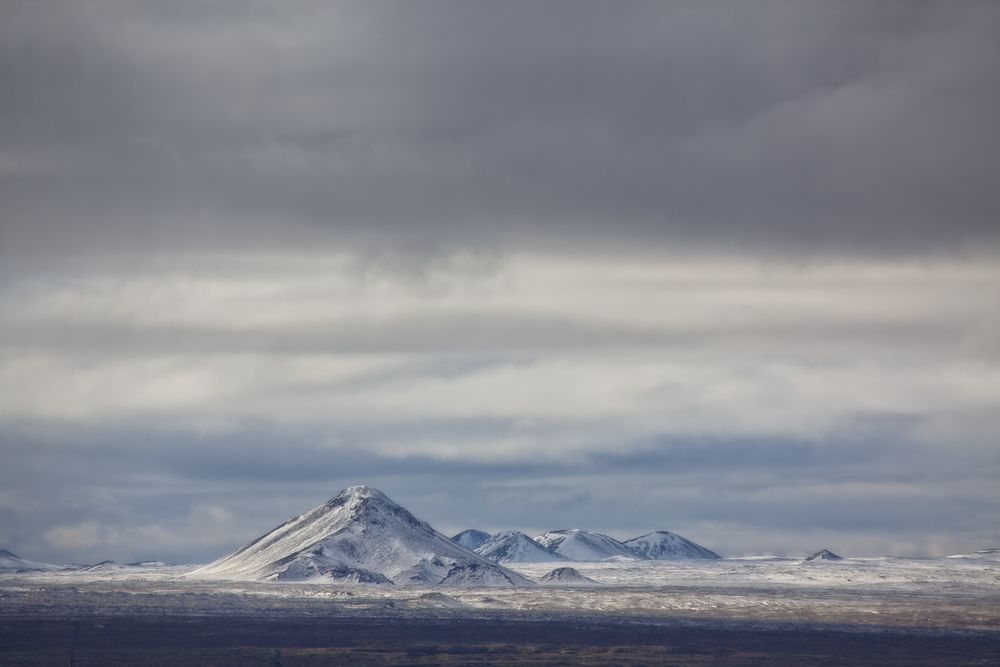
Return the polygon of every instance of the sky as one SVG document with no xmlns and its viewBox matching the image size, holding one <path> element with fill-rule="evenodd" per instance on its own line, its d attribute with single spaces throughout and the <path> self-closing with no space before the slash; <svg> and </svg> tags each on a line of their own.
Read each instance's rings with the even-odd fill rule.
<svg viewBox="0 0 1000 667">
<path fill-rule="evenodd" d="M 353 484 L 373 484 L 441 531 L 585 527 L 625 539 L 653 530 L 673 530 L 723 554 L 806 554 L 825 546 L 845 555 L 942 555 L 1000 546 L 1000 6 L 994 2 L 801 1 L 625 2 L 437 2 L 10 0 L 0 10 L 0 548 L 48 562 L 213 559 Z"/>
</svg>

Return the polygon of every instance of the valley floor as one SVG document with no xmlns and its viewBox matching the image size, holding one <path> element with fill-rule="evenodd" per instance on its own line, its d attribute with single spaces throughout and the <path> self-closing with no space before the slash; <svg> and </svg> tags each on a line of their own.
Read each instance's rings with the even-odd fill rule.
<svg viewBox="0 0 1000 667">
<path fill-rule="evenodd" d="M 1000 664 L 1000 562 L 972 559 L 851 559 L 843 562 L 806 564 L 788 559 L 732 559 L 710 562 L 573 563 L 581 573 L 601 583 L 597 587 L 484 589 L 206 581 L 185 577 L 189 567 L 113 568 L 100 572 L 0 574 L 0 664 L 67 664 L 72 653 L 73 664 L 446 664 L 796 664 L 964 664 Z M 552 565 L 521 565 L 515 569 L 535 579 Z"/>
</svg>

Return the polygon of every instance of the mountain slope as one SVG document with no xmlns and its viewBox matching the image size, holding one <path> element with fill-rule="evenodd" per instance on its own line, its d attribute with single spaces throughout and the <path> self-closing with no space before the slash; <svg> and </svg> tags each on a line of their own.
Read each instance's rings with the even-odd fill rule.
<svg viewBox="0 0 1000 667">
<path fill-rule="evenodd" d="M 377 490 L 365 485 L 346 489 L 326 503 L 286 522 L 242 548 L 190 574 L 196 577 L 271 580 L 325 580 L 352 583 L 408 583 L 493 586 L 532 585 L 531 581 L 492 562 L 452 541 Z"/>
<path fill-rule="evenodd" d="M 486 542 L 491 538 L 490 534 L 480 530 L 474 529 L 467 529 L 451 537 L 452 541 L 456 542 L 467 549 L 475 551 L 480 546 Z"/>
<path fill-rule="evenodd" d="M 579 529 L 565 529 L 549 532 L 533 538 L 542 546 L 551 551 L 570 560 L 583 561 L 599 561 L 614 557 L 622 557 L 641 560 L 646 557 L 607 535 Z"/>
<path fill-rule="evenodd" d="M 7 550 L 0 549 L 0 572 L 17 572 L 40 571 L 62 569 L 61 566 L 27 560 L 22 558 Z"/>
<path fill-rule="evenodd" d="M 561 561 L 565 559 L 547 549 L 525 534 L 518 531 L 506 531 L 497 534 L 477 548 L 476 552 L 494 562 L 499 563 L 531 563 Z"/>
<path fill-rule="evenodd" d="M 665 531 L 656 531 L 623 542 L 625 545 L 640 553 L 648 559 L 655 560 L 710 559 L 720 559 L 719 555 L 679 535 Z"/>
</svg>

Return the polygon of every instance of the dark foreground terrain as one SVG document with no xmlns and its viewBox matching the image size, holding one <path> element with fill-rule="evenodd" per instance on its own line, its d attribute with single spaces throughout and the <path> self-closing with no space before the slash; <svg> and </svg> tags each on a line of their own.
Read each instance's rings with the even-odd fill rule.
<svg viewBox="0 0 1000 667">
<path fill-rule="evenodd" d="M 989 632 L 929 632 L 872 626 L 858 628 L 787 623 L 708 622 L 673 619 L 609 619 L 578 617 L 537 619 L 477 618 L 460 615 L 433 618 L 395 617 L 347 618 L 286 617 L 86 616 L 78 619 L 32 618 L 0 618 L 0 665 L 321 665 L 470 665 L 499 663 L 541 665 L 1000 665 L 1000 634 Z"/>
</svg>

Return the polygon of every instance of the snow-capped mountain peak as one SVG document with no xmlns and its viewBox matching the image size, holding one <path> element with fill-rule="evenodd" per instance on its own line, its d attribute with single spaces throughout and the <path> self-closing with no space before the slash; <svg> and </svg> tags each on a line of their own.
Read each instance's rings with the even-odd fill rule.
<svg viewBox="0 0 1000 667">
<path fill-rule="evenodd" d="M 666 531 L 656 531 L 625 541 L 625 545 L 640 553 L 645 557 L 652 560 L 710 559 L 720 559 L 719 555 L 679 535 Z"/>
<path fill-rule="evenodd" d="M 452 541 L 374 488 L 365 485 L 346 488 L 328 501 L 282 524 L 244 547 L 192 573 L 196 576 L 209 577 L 278 580 L 320 579 L 353 583 L 410 583 L 468 585 L 531 585 L 530 580 L 505 569 Z"/>
</svg>

